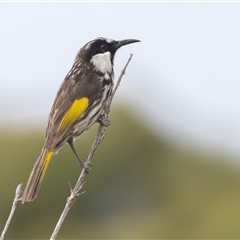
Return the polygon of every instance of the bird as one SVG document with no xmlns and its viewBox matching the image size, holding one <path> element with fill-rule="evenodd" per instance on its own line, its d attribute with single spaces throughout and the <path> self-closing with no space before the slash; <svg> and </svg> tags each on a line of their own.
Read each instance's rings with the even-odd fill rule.
<svg viewBox="0 0 240 240">
<path fill-rule="evenodd" d="M 97 122 L 107 127 L 108 123 L 103 118 L 104 109 L 112 92 L 114 84 L 114 58 L 117 50 L 123 46 L 141 41 L 136 39 L 115 40 L 103 37 L 99 37 L 86 43 L 77 53 L 72 66 L 70 70 L 65 77 L 57 92 L 49 114 L 45 133 L 44 142 L 41 152 L 32 170 L 22 195 L 22 203 L 33 201 L 37 196 L 39 192 L 41 184 L 47 168 L 53 156 L 56 155 L 63 145 L 67 143 L 70 147 L 82 168 L 89 172 L 89 166 L 80 159 L 74 146 L 74 141 L 90 128 L 93 124 Z"/>
</svg>

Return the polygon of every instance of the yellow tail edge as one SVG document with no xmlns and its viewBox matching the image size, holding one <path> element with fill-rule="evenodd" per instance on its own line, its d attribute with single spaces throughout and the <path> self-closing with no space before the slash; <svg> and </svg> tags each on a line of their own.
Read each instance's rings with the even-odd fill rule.
<svg viewBox="0 0 240 240">
<path fill-rule="evenodd" d="M 33 168 L 25 188 L 22 197 L 22 203 L 27 202 L 33 201 L 37 196 L 42 182 L 44 176 L 47 168 L 53 155 L 53 151 L 48 151 L 48 150 L 44 148 L 41 153 Z"/>
</svg>

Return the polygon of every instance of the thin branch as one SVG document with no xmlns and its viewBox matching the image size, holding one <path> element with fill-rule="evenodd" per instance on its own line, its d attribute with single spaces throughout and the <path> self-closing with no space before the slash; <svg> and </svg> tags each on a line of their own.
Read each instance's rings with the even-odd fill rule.
<svg viewBox="0 0 240 240">
<path fill-rule="evenodd" d="M 50 240 L 55 240 L 57 237 L 57 235 L 69 211 L 73 205 L 78 195 L 80 195 L 80 193 L 79 193 L 82 188 L 85 175 L 87 174 L 85 170 L 83 169 L 81 172 L 76 184 L 74 188 L 72 190 L 70 187 L 71 193 L 69 197 L 68 197 L 63 211 L 58 221 L 52 234 L 50 238 Z M 91 161 L 98 146 L 101 142 L 105 135 L 105 131 L 102 129 L 102 125 L 100 125 L 98 129 L 98 131 L 93 144 L 90 152 L 87 159 L 87 162 L 91 162 Z"/>
<path fill-rule="evenodd" d="M 15 194 L 14 200 L 12 206 L 9 216 L 7 220 L 4 228 L 1 235 L 0 240 L 3 240 L 6 234 L 11 221 L 17 206 L 17 202 L 21 200 L 21 196 L 23 191 L 22 184 L 19 184 L 16 189 Z"/>
<path fill-rule="evenodd" d="M 132 58 L 133 54 L 130 54 L 130 56 L 126 64 L 122 70 L 120 75 L 116 83 L 113 91 L 109 99 L 108 103 L 106 107 L 106 114 L 109 114 L 111 105 L 113 100 L 114 94 L 115 96 L 116 91 L 120 84 L 123 76 L 124 74 L 125 76 L 126 70 Z"/>
<path fill-rule="evenodd" d="M 69 211 L 73 205 L 78 195 L 80 195 L 80 190 L 81 190 L 84 183 L 84 179 L 86 174 L 87 174 L 84 168 L 81 172 L 79 177 L 73 190 L 70 186 L 70 191 L 71 193 L 67 200 L 66 204 L 58 221 L 52 234 L 50 238 L 50 240 L 55 240 L 60 229 Z M 91 166 L 92 159 L 97 148 L 106 135 L 104 125 L 100 124 L 96 135 L 90 152 L 86 161 L 87 165 Z M 128 65 L 132 58 L 133 54 L 130 54 L 130 56 L 119 77 L 117 81 L 107 104 L 105 108 L 104 118 L 108 120 L 108 114 L 109 114 L 112 101 L 117 89 L 119 86 L 123 76 L 125 73 Z"/>
</svg>

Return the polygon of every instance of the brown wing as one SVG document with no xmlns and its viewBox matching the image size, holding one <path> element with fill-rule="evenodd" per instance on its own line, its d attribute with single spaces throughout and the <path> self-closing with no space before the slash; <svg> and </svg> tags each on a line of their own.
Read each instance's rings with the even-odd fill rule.
<svg viewBox="0 0 240 240">
<path fill-rule="evenodd" d="M 64 135 L 68 132 L 71 127 L 76 121 L 87 109 L 93 103 L 95 98 L 97 97 L 98 93 L 101 88 L 100 84 L 102 84 L 97 80 L 101 77 L 89 69 L 89 71 L 85 71 L 85 74 L 79 72 L 78 75 L 72 76 L 74 75 L 67 76 L 58 91 L 50 112 L 45 136 L 46 140 L 46 147 L 50 150 L 54 149 Z"/>
</svg>

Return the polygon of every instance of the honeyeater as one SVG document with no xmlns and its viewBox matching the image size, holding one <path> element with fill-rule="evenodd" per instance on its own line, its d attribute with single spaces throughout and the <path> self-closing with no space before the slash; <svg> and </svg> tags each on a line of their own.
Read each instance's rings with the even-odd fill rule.
<svg viewBox="0 0 240 240">
<path fill-rule="evenodd" d="M 98 38 L 87 43 L 81 48 L 77 54 L 72 67 L 66 76 L 57 93 L 50 112 L 46 129 L 44 145 L 40 154 L 33 168 L 23 193 L 22 198 L 22 203 L 32 201 L 37 197 L 42 180 L 51 159 L 65 143 L 68 143 L 82 168 L 88 169 L 87 164 L 80 159 L 73 145 L 74 140 L 82 135 L 86 131 L 96 122 L 106 125 L 102 118 L 104 108 L 112 92 L 114 75 L 113 64 L 115 54 L 119 47 L 140 41 L 135 39 L 130 39 L 118 41 L 106 38 Z"/>
</svg>

